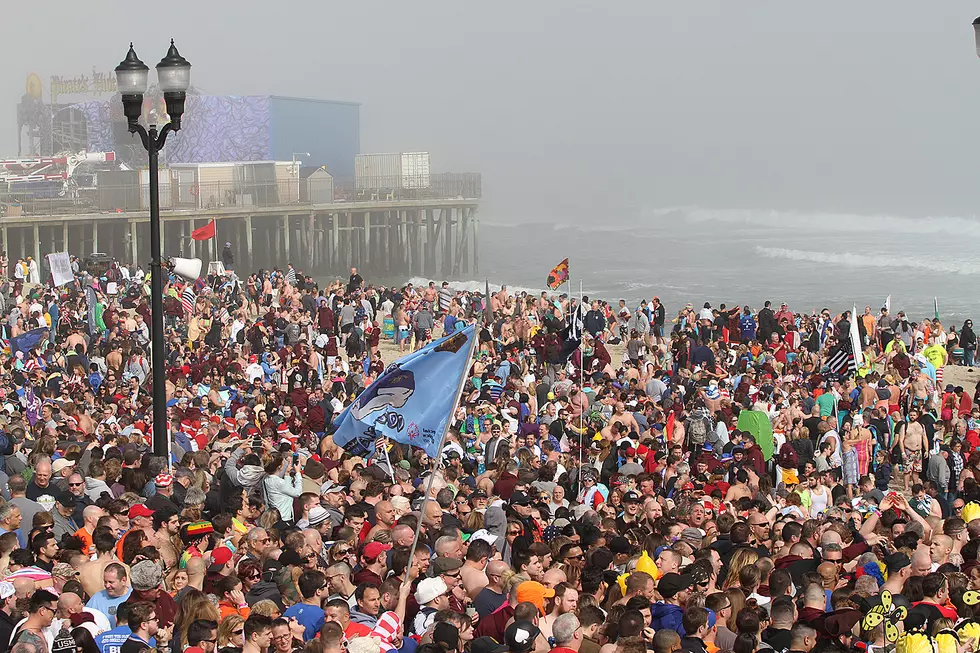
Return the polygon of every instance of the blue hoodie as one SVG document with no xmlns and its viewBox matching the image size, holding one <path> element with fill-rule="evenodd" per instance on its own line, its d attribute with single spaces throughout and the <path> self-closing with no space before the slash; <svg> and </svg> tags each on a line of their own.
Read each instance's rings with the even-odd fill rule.
<svg viewBox="0 0 980 653">
<path fill-rule="evenodd" d="M 656 602 L 651 607 L 651 628 L 656 631 L 663 629 L 669 629 L 683 635 L 684 631 L 682 624 L 683 610 L 680 606 L 660 602 Z"/>
</svg>

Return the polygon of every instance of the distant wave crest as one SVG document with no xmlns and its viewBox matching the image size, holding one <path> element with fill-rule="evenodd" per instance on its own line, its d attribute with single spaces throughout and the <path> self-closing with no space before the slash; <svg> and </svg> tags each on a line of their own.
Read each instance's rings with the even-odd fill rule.
<svg viewBox="0 0 980 653">
<path fill-rule="evenodd" d="M 918 257 L 854 253 L 848 252 L 826 252 L 757 246 L 755 250 L 757 254 L 768 258 L 837 265 L 858 268 L 898 268 L 922 270 L 943 273 L 952 273 L 964 275 L 980 274 L 980 264 L 963 260 L 936 259 L 925 255 Z"/>
<path fill-rule="evenodd" d="M 792 229 L 802 228 L 811 229 L 817 224 L 822 231 L 829 232 L 835 231 L 916 234 L 935 234 L 939 233 L 963 237 L 980 236 L 980 219 L 951 216 L 942 216 L 915 218 L 885 215 L 866 215 L 846 213 L 739 209 L 708 209 L 693 207 L 669 207 L 662 209 L 650 209 L 645 212 L 651 217 L 682 216 L 688 223 L 715 222 L 761 227 Z"/>
<path fill-rule="evenodd" d="M 484 292 L 486 288 L 486 282 L 483 280 L 462 280 L 458 281 L 450 281 L 450 288 L 470 292 Z M 539 295 L 545 288 L 533 288 L 508 284 L 504 283 L 503 285 L 507 285 L 509 292 L 514 293 L 526 292 L 529 294 Z M 436 281 L 437 287 L 441 287 L 442 279 L 429 279 L 417 276 L 409 279 L 408 282 L 418 287 L 424 287 L 428 285 L 429 281 Z M 501 287 L 501 283 L 490 279 L 490 289 L 491 293 L 499 291 Z"/>
</svg>

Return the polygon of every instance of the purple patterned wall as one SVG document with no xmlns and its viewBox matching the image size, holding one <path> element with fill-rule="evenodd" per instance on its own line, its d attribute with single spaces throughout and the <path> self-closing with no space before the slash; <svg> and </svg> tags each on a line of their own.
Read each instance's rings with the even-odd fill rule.
<svg viewBox="0 0 980 653">
<path fill-rule="evenodd" d="M 190 163 L 267 160 L 271 159 L 270 122 L 270 100 L 268 96 L 188 96 L 180 131 L 169 137 L 162 160 L 173 163 Z M 88 151 L 117 151 L 123 160 L 127 160 L 127 153 L 138 140 L 126 132 L 120 99 L 116 96 L 105 102 L 86 102 L 75 105 L 88 119 Z M 157 112 L 156 103 L 162 104 L 162 99 L 149 100 L 145 102 L 144 115 Z"/>
</svg>

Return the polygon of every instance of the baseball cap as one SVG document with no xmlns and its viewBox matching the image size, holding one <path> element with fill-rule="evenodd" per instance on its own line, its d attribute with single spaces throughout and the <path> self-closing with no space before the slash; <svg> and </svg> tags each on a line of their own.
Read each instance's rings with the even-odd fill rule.
<svg viewBox="0 0 980 653">
<path fill-rule="evenodd" d="M 445 582 L 439 576 L 432 578 L 426 578 L 420 581 L 416 590 L 415 595 L 416 601 L 420 606 L 425 604 L 448 592 L 448 588 Z"/>
<path fill-rule="evenodd" d="M 485 490 L 481 489 L 477 489 L 468 496 L 470 500 L 481 498 L 485 499 L 489 497 L 488 496 Z"/>
<path fill-rule="evenodd" d="M 51 469 L 53 474 L 59 473 L 67 467 L 71 467 L 75 465 L 75 463 L 65 458 L 59 458 L 51 463 Z"/>
<path fill-rule="evenodd" d="M 507 648 L 511 653 L 527 653 L 534 648 L 536 638 L 540 635 L 540 631 L 533 623 L 521 620 L 522 621 L 516 621 L 506 628 L 505 633 L 505 640 Z"/>
<path fill-rule="evenodd" d="M 4 600 L 14 595 L 16 590 L 11 582 L 3 581 L 5 582 L 0 582 L 0 600 Z"/>
<path fill-rule="evenodd" d="M 693 585 L 694 581 L 693 577 L 688 574 L 679 574 L 671 572 L 664 575 L 660 580 L 657 586 L 657 591 L 665 598 L 671 598 L 681 591 L 689 588 Z"/>
<path fill-rule="evenodd" d="M 332 493 L 345 492 L 345 487 L 341 485 L 333 483 L 332 481 L 327 481 L 321 485 L 320 494 L 327 494 Z"/>
<path fill-rule="evenodd" d="M 717 621 L 717 616 L 715 612 L 711 609 L 707 609 L 708 617 L 708 626 L 709 630 L 715 626 Z"/>
<path fill-rule="evenodd" d="M 129 510 L 128 515 L 129 519 L 133 519 L 137 517 L 151 517 L 154 513 L 154 511 L 149 509 L 145 504 L 134 504 Z"/>
<path fill-rule="evenodd" d="M 378 542 L 370 542 L 363 548 L 363 555 L 366 559 L 375 560 L 384 552 L 389 550 L 393 547 L 389 544 L 385 544 Z"/>
<path fill-rule="evenodd" d="M 57 502 L 66 508 L 70 508 L 75 506 L 77 502 L 77 497 L 69 492 L 60 492 L 57 497 Z"/>
<path fill-rule="evenodd" d="M 555 591 L 536 581 L 524 581 L 518 585 L 517 592 L 517 599 L 518 603 L 528 602 L 532 603 L 538 608 L 541 615 L 545 615 L 544 599 L 554 597 Z"/>
<path fill-rule="evenodd" d="M 518 506 L 516 505 L 525 506 L 530 505 L 532 501 L 530 497 L 526 493 L 522 491 L 515 491 L 511 496 L 509 503 L 513 506 Z"/>
<path fill-rule="evenodd" d="M 430 569 L 433 577 L 452 571 L 454 571 L 462 567 L 462 562 L 458 559 L 442 556 L 436 558 L 431 564 Z"/>
<path fill-rule="evenodd" d="M 470 538 L 470 541 L 481 540 L 485 541 L 492 545 L 499 539 L 499 537 L 491 533 L 486 529 L 480 529 L 475 531 Z"/>
<path fill-rule="evenodd" d="M 631 490 L 624 494 L 622 499 L 624 503 L 638 503 L 642 500 L 640 494 L 635 491 Z"/>
<path fill-rule="evenodd" d="M 218 547 L 211 553 L 212 562 L 212 566 L 222 566 L 228 563 L 232 558 L 232 551 L 226 547 Z"/>
</svg>

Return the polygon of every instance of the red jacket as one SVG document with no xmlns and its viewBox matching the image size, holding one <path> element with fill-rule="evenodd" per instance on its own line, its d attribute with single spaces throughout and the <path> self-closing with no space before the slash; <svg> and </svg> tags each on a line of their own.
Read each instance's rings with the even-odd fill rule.
<svg viewBox="0 0 980 653">
<path fill-rule="evenodd" d="M 751 464 L 754 471 L 760 476 L 766 475 L 765 462 L 760 446 L 756 445 L 745 449 L 745 459 Z"/>
</svg>

